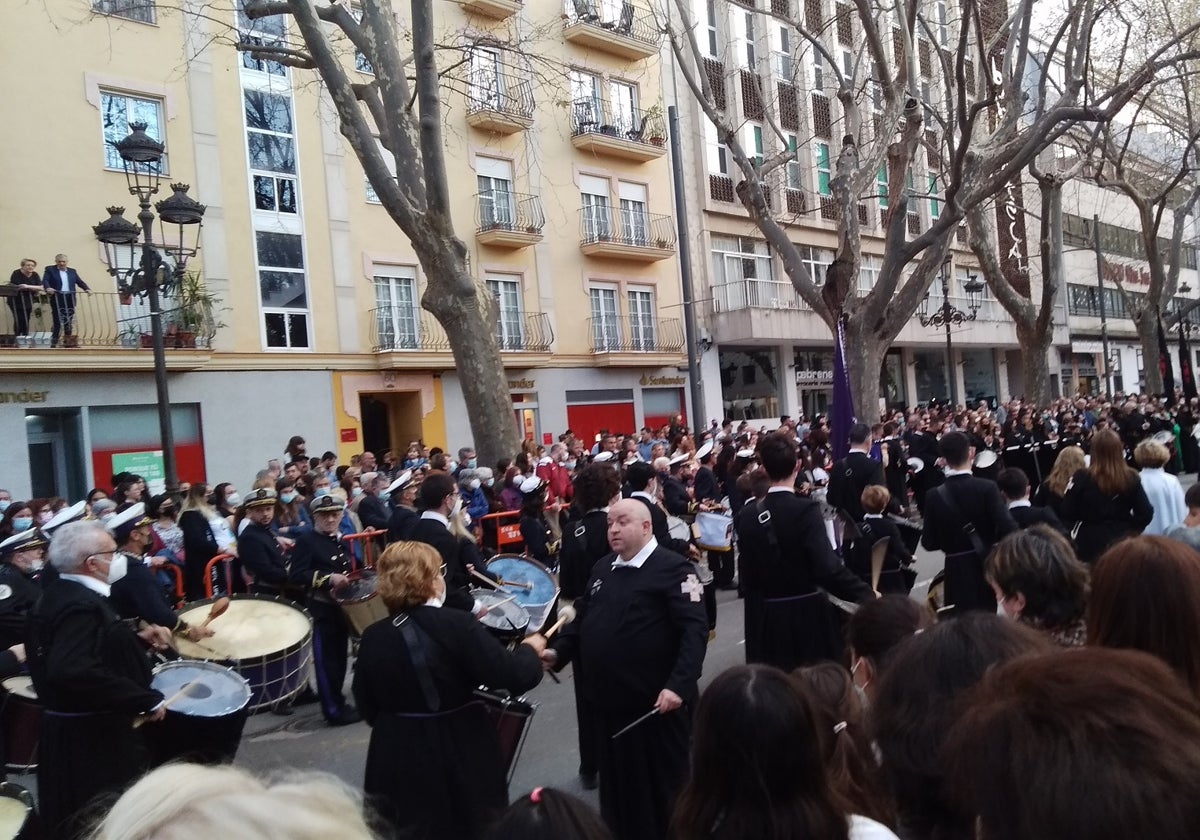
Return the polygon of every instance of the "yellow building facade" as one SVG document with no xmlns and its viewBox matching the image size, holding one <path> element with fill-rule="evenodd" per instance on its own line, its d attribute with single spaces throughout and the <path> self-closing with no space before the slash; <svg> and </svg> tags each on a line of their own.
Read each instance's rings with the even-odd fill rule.
<svg viewBox="0 0 1200 840">
<path fill-rule="evenodd" d="M 170 380 L 181 479 L 248 483 L 293 433 L 306 436 L 310 456 L 332 448 L 343 461 L 363 449 L 404 448 L 411 439 L 450 448 L 471 444 L 469 422 L 444 329 L 418 305 L 427 281 L 408 241 L 375 198 L 314 73 L 253 58 L 234 45 L 290 37 L 284 18 L 255 21 L 205 3 L 155 4 L 142 0 L 53 0 L 7 13 L 0 43 L 12 80 L 4 103 L 21 127 L 9 133 L 9 163 L 0 174 L 0 250 L 13 272 L 26 256 L 37 261 L 37 281 L 62 252 L 92 291 L 76 295 L 72 338 L 53 348 L 49 299 L 8 295 L 0 313 L 0 394 L 39 393 L 41 401 L 0 400 L 0 431 L 10 443 L 0 479 L 15 494 L 80 496 L 125 465 L 154 457 L 158 437 L 146 303 L 121 297 L 91 230 L 112 204 L 137 212 L 111 144 L 139 120 L 166 146 L 163 185 L 183 181 L 207 208 L 199 253 L 188 265 L 219 300 L 215 322 L 193 334 L 165 302 Z M 627 3 L 479 0 L 469 4 L 435 3 L 443 80 L 445 141 L 457 234 L 467 244 L 473 273 L 498 301 L 497 332 L 521 434 L 542 442 L 571 427 L 581 435 L 630 430 L 686 410 L 683 329 L 657 32 L 647 11 Z M 344 58 L 359 82 L 372 81 L 370 64 L 349 50 Z"/>
</svg>

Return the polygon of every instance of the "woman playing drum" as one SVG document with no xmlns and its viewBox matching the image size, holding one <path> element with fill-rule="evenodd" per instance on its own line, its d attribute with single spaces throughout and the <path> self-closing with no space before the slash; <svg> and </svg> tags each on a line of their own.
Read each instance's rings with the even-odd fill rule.
<svg viewBox="0 0 1200 840">
<path fill-rule="evenodd" d="M 547 641 L 540 635 L 530 636 L 510 652 L 467 611 L 440 608 L 446 595 L 439 553 L 424 543 L 403 541 L 390 544 L 377 561 L 379 595 L 387 605 L 392 619 L 375 622 L 362 635 L 353 686 L 358 709 L 373 728 L 368 752 L 364 788 L 376 807 L 406 838 L 475 838 L 507 804 L 505 769 L 495 728 L 473 692 L 480 685 L 518 693 L 536 686 L 542 678 L 541 654 Z"/>
</svg>

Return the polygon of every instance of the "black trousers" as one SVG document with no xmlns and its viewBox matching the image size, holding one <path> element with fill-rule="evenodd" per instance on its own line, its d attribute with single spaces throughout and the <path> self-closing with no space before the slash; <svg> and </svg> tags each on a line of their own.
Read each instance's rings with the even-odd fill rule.
<svg viewBox="0 0 1200 840">
<path fill-rule="evenodd" d="M 315 676 L 323 714 L 328 719 L 340 716 L 346 705 L 343 690 L 347 671 L 349 635 L 341 608 L 311 596 L 308 600 L 307 607 L 313 618 L 313 643 Z"/>
<path fill-rule="evenodd" d="M 710 568 L 713 572 L 715 585 L 719 587 L 726 587 L 732 584 L 735 573 L 735 552 L 731 550 L 722 552 L 714 551 L 708 551 L 708 560 Z"/>
<path fill-rule="evenodd" d="M 51 301 L 50 305 L 52 316 L 52 333 L 51 342 L 52 346 L 57 346 L 61 333 L 69 336 L 73 335 L 73 322 L 75 314 L 75 294 L 57 294 Z"/>
<path fill-rule="evenodd" d="M 8 303 L 13 315 L 14 323 L 14 334 L 18 336 L 27 336 L 29 331 L 29 321 L 32 310 L 32 303 L 22 295 L 14 299 L 10 299 Z"/>
<path fill-rule="evenodd" d="M 576 703 L 577 733 L 580 760 L 579 769 L 580 775 L 595 775 L 598 771 L 597 751 L 595 734 L 597 725 L 595 708 L 581 688 L 581 661 L 578 657 L 572 662 L 573 678 L 573 685 Z"/>
</svg>

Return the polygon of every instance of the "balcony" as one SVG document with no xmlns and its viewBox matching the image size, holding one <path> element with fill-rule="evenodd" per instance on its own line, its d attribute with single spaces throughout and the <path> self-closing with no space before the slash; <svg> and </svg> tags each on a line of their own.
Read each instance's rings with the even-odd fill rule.
<svg viewBox="0 0 1200 840">
<path fill-rule="evenodd" d="M 504 248 L 514 249 L 527 247 L 542 240 L 545 221 L 540 199 L 536 196 L 499 191 L 476 194 L 476 238 L 480 244 Z"/>
<path fill-rule="evenodd" d="M 643 59 L 658 54 L 661 33 L 650 10 L 638 9 L 631 3 L 621 2 L 618 12 L 616 3 L 591 0 L 569 0 L 564 29 L 564 38 L 569 42 L 631 60 Z"/>
<path fill-rule="evenodd" d="M 591 351 L 595 357 L 595 364 L 612 366 L 629 365 L 642 366 L 674 363 L 685 348 L 685 339 L 681 322 L 677 319 L 660 319 L 648 315 L 636 316 L 610 316 L 588 319 L 588 327 L 591 338 Z"/>
<path fill-rule="evenodd" d="M 498 20 L 504 20 L 511 16 L 521 9 L 522 3 L 518 0 L 465 0 L 462 5 L 466 11 L 482 16 Z"/>
<path fill-rule="evenodd" d="M 151 360 L 151 328 L 148 303 L 137 297 L 125 297 L 112 292 L 77 293 L 70 316 L 71 334 L 65 329 L 66 312 L 59 308 L 59 320 L 64 323 L 57 346 L 52 345 L 56 307 L 61 307 L 61 300 L 49 295 L 22 296 L 10 293 L 8 288 L 0 287 L 0 298 L 4 298 L 4 305 L 0 305 L 0 352 L 37 363 L 47 357 L 33 351 L 43 351 L 57 360 L 69 356 L 73 350 L 138 351 L 148 366 Z M 162 299 L 162 317 L 165 345 L 169 350 L 209 351 L 218 326 L 211 312 L 198 312 L 181 307 L 170 296 Z"/>
<path fill-rule="evenodd" d="M 473 73 L 467 100 L 467 122 L 472 127 L 504 135 L 512 134 L 525 130 L 533 124 L 535 103 L 529 80 L 517 80 L 507 75 L 488 71 Z"/>
<path fill-rule="evenodd" d="M 660 110 L 647 111 L 628 109 L 620 113 L 605 113 L 605 109 L 597 99 L 579 99 L 572 103 L 572 144 L 575 148 L 597 154 L 639 162 L 644 162 L 663 157 L 666 153 L 666 129 Z"/>
<path fill-rule="evenodd" d="M 648 214 L 639 209 L 614 209 L 600 205 L 591 205 L 580 209 L 581 250 L 585 255 L 648 263 L 670 258 L 675 254 L 676 234 L 673 218 L 669 216 Z"/>
<path fill-rule="evenodd" d="M 411 305 L 395 304 L 370 309 L 370 337 L 372 353 L 392 354 L 389 366 L 402 367 L 427 366 L 431 365 L 449 367 L 453 365 L 449 340 L 445 330 L 432 314 Z M 502 312 L 497 327 L 497 340 L 507 364 L 526 365 L 548 361 L 554 337 L 549 317 L 546 313 Z M 510 353 L 521 355 L 507 360 Z"/>
</svg>

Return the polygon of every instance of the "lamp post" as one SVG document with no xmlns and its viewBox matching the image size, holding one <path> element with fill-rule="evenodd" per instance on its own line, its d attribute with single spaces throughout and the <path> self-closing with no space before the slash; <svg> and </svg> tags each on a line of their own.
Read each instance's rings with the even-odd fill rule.
<svg viewBox="0 0 1200 840">
<path fill-rule="evenodd" d="M 172 184 L 173 195 L 156 204 L 164 250 L 175 259 L 174 270 L 169 272 L 154 242 L 153 229 L 155 215 L 151 210 L 151 199 L 159 190 L 164 146 L 146 134 L 146 123 L 131 123 L 131 134 L 114 145 L 122 160 L 130 194 L 138 200 L 140 227 L 124 219 L 124 207 L 108 207 L 109 218 L 92 228 L 104 248 L 105 260 L 121 291 L 146 295 L 149 302 L 158 416 L 166 486 L 169 491 L 176 490 L 178 483 L 160 303 L 160 282 L 165 288 L 181 278 L 188 259 L 197 253 L 199 234 L 205 207 L 186 195 L 188 184 Z M 140 263 L 135 267 L 133 258 L 139 244 L 140 233 Z M 175 236 L 168 236 L 168 226 L 174 230 Z M 128 260 L 120 259 L 127 248 Z"/>
<path fill-rule="evenodd" d="M 941 274 L 942 304 L 930 313 L 930 300 L 927 293 L 918 310 L 918 318 L 923 327 L 944 328 L 946 341 L 946 367 L 951 406 L 956 407 L 958 403 L 956 372 L 953 367 L 953 351 L 951 325 L 957 326 L 975 320 L 982 301 L 983 283 L 979 281 L 975 275 L 969 275 L 963 287 L 968 297 L 969 312 L 965 312 L 952 305 L 949 300 L 949 259 L 942 266 Z"/>
</svg>

